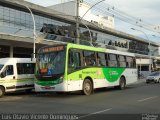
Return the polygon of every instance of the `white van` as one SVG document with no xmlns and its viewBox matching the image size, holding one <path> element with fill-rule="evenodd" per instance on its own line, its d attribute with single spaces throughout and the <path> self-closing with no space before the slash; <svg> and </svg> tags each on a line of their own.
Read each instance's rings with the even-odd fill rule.
<svg viewBox="0 0 160 120">
<path fill-rule="evenodd" d="M 26 90 L 27 92 L 31 91 L 34 87 L 34 80 L 33 82 L 34 77 L 35 59 L 31 60 L 31 58 L 1 58 L 0 61 L 0 97 L 2 97 L 6 92 L 10 92 L 22 90 Z"/>
</svg>

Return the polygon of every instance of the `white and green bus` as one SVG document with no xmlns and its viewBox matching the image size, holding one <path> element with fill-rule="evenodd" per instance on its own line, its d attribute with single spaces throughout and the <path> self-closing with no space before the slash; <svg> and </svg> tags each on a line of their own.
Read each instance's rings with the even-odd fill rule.
<svg viewBox="0 0 160 120">
<path fill-rule="evenodd" d="M 137 72 L 135 60 L 135 55 L 132 53 L 122 52 L 103 48 L 99 48 L 81 45 L 69 43 L 65 44 L 62 44 L 44 47 L 40 49 L 37 56 L 36 66 L 36 70 L 35 91 L 38 92 L 51 92 L 53 91 L 57 92 L 61 92 L 82 91 L 86 95 L 90 95 L 94 89 L 99 88 L 115 86 L 121 88 L 119 89 L 124 89 L 126 85 L 133 83 L 137 81 Z"/>
</svg>

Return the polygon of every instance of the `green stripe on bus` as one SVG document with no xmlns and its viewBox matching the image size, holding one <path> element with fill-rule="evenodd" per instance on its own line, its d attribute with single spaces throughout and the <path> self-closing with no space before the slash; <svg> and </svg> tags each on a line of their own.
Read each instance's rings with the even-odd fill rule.
<svg viewBox="0 0 160 120">
<path fill-rule="evenodd" d="M 126 68 L 103 68 L 103 73 L 107 81 L 112 82 L 114 82 L 118 80 Z"/>
<path fill-rule="evenodd" d="M 78 80 L 80 80 L 79 75 L 82 74 L 83 74 L 81 79 L 83 79 L 83 80 L 87 77 L 89 76 L 90 77 L 93 79 L 105 79 L 110 82 L 114 82 L 117 81 L 125 70 L 127 68 L 86 68 L 86 69 L 75 72 L 68 75 L 68 80 L 73 80 L 71 81 L 75 80 L 73 81 Z M 36 84 L 44 86 L 48 86 L 47 85 L 49 86 L 59 84 L 59 79 L 55 80 L 48 81 L 44 80 L 39 81 L 38 79 L 36 82 Z"/>
</svg>

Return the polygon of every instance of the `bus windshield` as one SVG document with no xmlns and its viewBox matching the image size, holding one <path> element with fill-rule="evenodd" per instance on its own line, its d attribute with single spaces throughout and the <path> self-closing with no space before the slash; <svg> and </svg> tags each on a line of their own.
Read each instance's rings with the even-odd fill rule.
<svg viewBox="0 0 160 120">
<path fill-rule="evenodd" d="M 53 76 L 59 74 L 64 74 L 65 66 L 65 50 L 61 51 L 58 51 L 46 53 L 40 53 L 38 57 L 37 64 L 37 70 L 39 71 L 36 71 L 40 74 L 44 74 L 46 75 Z"/>
</svg>

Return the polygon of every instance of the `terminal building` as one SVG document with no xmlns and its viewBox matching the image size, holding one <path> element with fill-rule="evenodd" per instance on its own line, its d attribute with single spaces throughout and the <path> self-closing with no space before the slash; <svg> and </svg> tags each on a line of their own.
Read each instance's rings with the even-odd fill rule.
<svg viewBox="0 0 160 120">
<path fill-rule="evenodd" d="M 85 3 L 81 2 L 80 1 L 79 9 L 79 13 L 80 19 L 82 16 L 84 21 L 85 20 L 94 24 L 96 24 L 101 28 L 112 28 L 114 29 L 115 27 L 114 22 L 114 18 L 111 16 L 102 16 L 93 14 L 90 8 L 91 6 Z M 58 4 L 47 7 L 57 11 L 64 13 L 67 15 L 76 16 L 76 4 L 77 4 L 76 0 L 72 1 L 71 1 Z"/>
<path fill-rule="evenodd" d="M 57 44 L 60 42 L 69 42 L 76 43 L 76 17 L 67 15 L 64 12 L 53 9 L 53 6 L 48 7 L 48 8 L 37 5 L 21 0 L 4 0 L 0 2 L 0 58 L 9 57 L 30 57 L 33 52 L 33 22 L 32 17 L 28 8 L 29 7 L 33 13 L 35 18 L 36 34 L 36 51 L 41 47 L 46 45 L 50 45 Z M 90 42 L 90 37 L 92 37 L 92 42 L 94 46 L 104 47 L 106 48 L 135 53 L 137 58 L 137 67 L 142 70 L 147 71 L 157 69 L 158 64 L 159 48 L 159 44 L 154 42 L 147 43 L 148 41 L 139 37 L 134 36 L 114 29 L 114 20 L 113 18 L 110 26 L 104 25 L 91 21 L 92 19 L 87 20 L 82 20 L 80 24 L 79 35 L 81 45 L 82 44 L 90 45 L 91 41 Z M 107 18 L 99 16 L 102 20 Z M 91 30 L 89 32 L 88 28 Z"/>
</svg>

